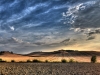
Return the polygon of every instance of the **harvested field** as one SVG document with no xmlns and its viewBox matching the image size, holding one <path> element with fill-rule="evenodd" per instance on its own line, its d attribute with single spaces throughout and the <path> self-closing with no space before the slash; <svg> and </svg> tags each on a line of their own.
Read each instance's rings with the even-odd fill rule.
<svg viewBox="0 0 100 75">
<path fill-rule="evenodd" d="M 73 61 L 84 62 L 91 62 L 91 57 L 95 55 L 97 56 L 97 62 L 99 62 L 100 64 L 100 52 L 88 51 L 74 51 L 68 52 L 64 50 L 63 51 L 59 51 L 49 52 L 33 52 L 29 54 L 25 55 L 20 54 L 12 53 L 8 51 L 4 51 L 0 53 L 0 57 L 3 61 L 4 60 L 8 62 L 11 62 L 11 60 L 15 60 L 15 62 L 20 62 L 21 61 L 26 62 L 27 60 L 31 60 L 31 61 L 35 59 L 45 62 L 43 61 L 47 60 L 50 62 L 53 62 L 58 61 L 59 63 L 62 59 L 66 59 L 68 61 L 71 59 L 75 60 Z"/>
<path fill-rule="evenodd" d="M 1 73 L 0 75 L 100 75 L 100 64 L 86 63 L 0 63 L 0 73 Z"/>
</svg>

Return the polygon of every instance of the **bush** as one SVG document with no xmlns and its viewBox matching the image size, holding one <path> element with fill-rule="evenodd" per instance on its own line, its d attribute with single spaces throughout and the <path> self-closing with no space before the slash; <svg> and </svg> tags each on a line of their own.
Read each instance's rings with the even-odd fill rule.
<svg viewBox="0 0 100 75">
<path fill-rule="evenodd" d="M 36 59 L 34 59 L 33 62 L 42 62 Z"/>
<path fill-rule="evenodd" d="M 62 63 L 66 63 L 68 61 L 66 59 L 62 59 L 61 61 Z"/>
<path fill-rule="evenodd" d="M 11 60 L 11 62 L 15 62 L 15 60 Z"/>
<path fill-rule="evenodd" d="M 5 61 L 1 59 L 0 58 L 0 62 L 7 62 Z"/>
<path fill-rule="evenodd" d="M 29 60 L 27 60 L 27 62 L 32 62 Z"/>
<path fill-rule="evenodd" d="M 73 63 L 74 61 L 74 59 L 70 59 L 69 62 L 69 63 Z"/>
<path fill-rule="evenodd" d="M 1 62 L 8 62 L 3 60 L 2 60 Z"/>
<path fill-rule="evenodd" d="M 44 61 L 47 63 L 50 61 L 46 60 Z"/>
<path fill-rule="evenodd" d="M 11 50 L 11 54 L 13 54 L 13 52 Z"/>
<path fill-rule="evenodd" d="M 0 63 L 1 62 L 4 60 L 0 59 Z"/>
<path fill-rule="evenodd" d="M 98 60 L 95 60 L 98 58 L 96 56 L 92 56 L 91 58 L 91 62 L 94 63 Z"/>
</svg>

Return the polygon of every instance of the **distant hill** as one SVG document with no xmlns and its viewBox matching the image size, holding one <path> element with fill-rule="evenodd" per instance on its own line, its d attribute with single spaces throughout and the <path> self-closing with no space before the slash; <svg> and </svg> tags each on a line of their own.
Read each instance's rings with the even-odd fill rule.
<svg viewBox="0 0 100 75">
<path fill-rule="evenodd" d="M 61 61 L 62 59 L 71 60 L 69 59 L 74 59 L 75 61 L 82 62 L 90 62 L 91 57 L 94 55 L 98 56 L 97 57 L 97 61 L 100 62 L 100 52 L 92 51 L 84 51 L 70 50 L 57 50 L 59 51 L 47 52 L 32 52 L 28 54 L 23 54 L 25 55 L 21 54 L 17 54 L 12 52 L 6 51 L 1 51 L 0 54 L 0 59 L 6 60 L 6 61 L 10 62 L 11 60 L 15 60 L 16 62 L 23 61 L 31 60 L 36 59 L 43 61 L 47 60 L 51 62 L 56 61 Z"/>
<path fill-rule="evenodd" d="M 63 57 L 61 56 L 65 57 L 76 56 L 94 56 L 92 55 L 100 56 L 100 52 L 94 51 L 84 51 L 70 50 L 57 50 L 59 51 L 47 52 L 32 52 L 28 54 L 17 54 L 12 52 L 6 51 L 2 51 L 0 52 L 0 56 L 23 56 L 36 57 L 50 56 L 52 56 Z"/>
<path fill-rule="evenodd" d="M 92 55 L 100 56 L 100 52 L 92 51 L 80 51 L 74 50 L 76 51 L 72 50 L 57 50 L 59 51 L 49 52 L 33 52 L 25 55 L 30 56 L 36 57 L 47 56 L 55 56 L 60 57 L 58 56 L 62 57 L 61 56 L 65 57 L 76 56 L 94 56 Z"/>
<path fill-rule="evenodd" d="M 1 51 L 0 54 L 0 56 L 6 56 L 11 57 L 15 57 L 24 56 L 22 54 L 18 54 L 8 51 Z"/>
<path fill-rule="evenodd" d="M 29 60 L 30 59 L 34 59 L 32 57 L 21 55 L 23 54 L 17 54 L 12 52 L 6 51 L 1 51 L 0 54 L 0 59 L 2 59 L 8 62 L 12 61 L 10 60 L 15 60 L 16 62 Z"/>
</svg>

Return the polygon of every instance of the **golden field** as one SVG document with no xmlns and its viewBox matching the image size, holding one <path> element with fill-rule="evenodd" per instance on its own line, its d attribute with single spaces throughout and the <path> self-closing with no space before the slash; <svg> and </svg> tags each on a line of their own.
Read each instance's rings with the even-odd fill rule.
<svg viewBox="0 0 100 75">
<path fill-rule="evenodd" d="M 10 60 L 15 60 L 15 62 L 20 62 L 21 61 L 26 62 L 27 60 L 31 60 L 31 61 L 35 59 L 42 61 L 48 60 L 50 62 L 59 62 L 63 59 L 66 59 L 68 62 L 71 58 L 72 59 L 75 61 L 80 62 L 91 62 L 91 57 L 94 55 L 98 56 L 97 57 L 97 62 L 100 62 L 100 52 L 92 52 L 84 51 L 86 52 L 82 51 L 84 52 L 76 51 L 69 52 L 63 51 L 56 51 L 54 52 L 34 52 L 26 55 L 18 54 L 7 52 L 3 52 L 0 56 L 0 58 L 8 62 L 12 61 Z"/>
</svg>

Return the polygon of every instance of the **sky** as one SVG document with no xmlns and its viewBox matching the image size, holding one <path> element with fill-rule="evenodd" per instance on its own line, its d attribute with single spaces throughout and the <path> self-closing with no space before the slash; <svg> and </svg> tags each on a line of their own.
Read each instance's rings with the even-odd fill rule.
<svg viewBox="0 0 100 75">
<path fill-rule="evenodd" d="M 99 51 L 100 49 L 100 0 L 0 0 L 0 51 L 12 51 L 16 53 L 28 53 L 36 51 L 53 51 L 62 49 L 75 50 L 88 50 Z"/>
</svg>

